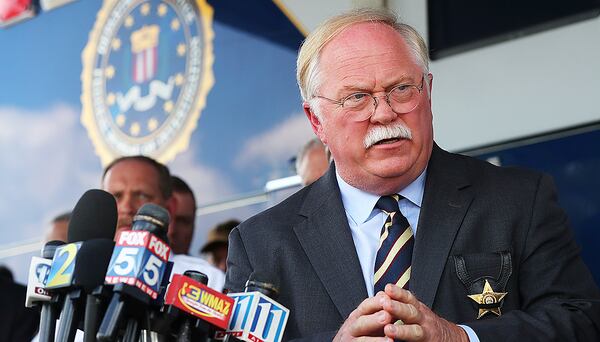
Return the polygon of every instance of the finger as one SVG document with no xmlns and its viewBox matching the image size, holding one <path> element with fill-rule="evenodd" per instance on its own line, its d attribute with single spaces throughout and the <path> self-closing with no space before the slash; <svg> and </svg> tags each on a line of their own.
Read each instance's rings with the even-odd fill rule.
<svg viewBox="0 0 600 342">
<path fill-rule="evenodd" d="M 389 299 L 385 299 L 383 303 L 383 309 L 392 315 L 396 320 L 400 320 L 404 323 L 410 324 L 413 323 L 419 323 L 421 320 L 423 315 L 414 305 L 403 303 L 395 300 Z"/>
<path fill-rule="evenodd" d="M 395 324 L 389 324 L 384 327 L 384 334 L 388 337 L 394 339 L 398 339 L 408 341 L 420 341 L 424 340 L 424 332 L 423 328 L 419 325 L 415 324 L 401 324 L 403 325 Z"/>
<path fill-rule="evenodd" d="M 411 292 L 400 287 L 392 284 L 387 284 L 385 288 L 385 292 L 389 297 L 393 299 L 404 303 L 411 304 L 416 307 L 419 302 L 418 300 Z"/>
<path fill-rule="evenodd" d="M 381 310 L 382 310 L 382 305 L 384 300 L 389 298 L 385 293 L 379 292 L 373 297 L 368 298 L 361 302 L 357 308 L 353 311 L 351 315 L 355 317 L 360 317 L 360 316 L 372 314 Z"/>
<path fill-rule="evenodd" d="M 383 330 L 386 325 L 393 323 L 393 318 L 388 312 L 384 311 L 380 311 L 369 315 L 363 315 L 359 317 L 355 320 L 350 328 L 350 336 L 383 336 Z"/>
<path fill-rule="evenodd" d="M 363 336 L 355 339 L 356 342 L 393 342 L 393 339 L 390 338 L 386 336 L 380 337 L 373 337 Z"/>
<path fill-rule="evenodd" d="M 355 339 L 355 341 L 360 342 L 393 342 L 393 339 L 386 336 L 380 337 L 373 337 L 363 336 Z"/>
</svg>

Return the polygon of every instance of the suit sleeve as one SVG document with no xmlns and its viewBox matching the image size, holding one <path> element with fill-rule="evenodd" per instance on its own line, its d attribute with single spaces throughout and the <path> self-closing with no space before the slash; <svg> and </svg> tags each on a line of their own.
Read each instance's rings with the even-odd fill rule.
<svg viewBox="0 0 600 342">
<path fill-rule="evenodd" d="M 243 292 L 244 290 L 245 284 L 253 270 L 251 265 L 238 227 L 235 227 L 229 235 L 229 241 L 227 261 L 227 267 L 225 284 L 224 288 L 232 292 Z"/>
<path fill-rule="evenodd" d="M 558 205 L 555 187 L 550 177 L 544 175 L 540 178 L 535 199 L 531 207 L 530 223 L 520 259 L 513 266 L 519 279 L 519 294 L 521 301 L 521 310 L 513 310 L 495 319 L 477 321 L 465 323 L 474 330 L 482 342 L 491 341 L 600 341 L 600 294 L 590 273 L 579 255 L 579 250 L 572 236 L 565 213 Z"/>
<path fill-rule="evenodd" d="M 232 230 L 229 236 L 229 241 L 226 278 L 225 288 L 233 292 L 243 292 L 246 282 L 253 271 L 253 267 L 250 261 L 239 227 Z M 330 331 L 300 338 L 292 339 L 289 341 L 306 342 L 319 342 L 332 341 L 337 331 Z M 292 311 L 290 315 L 295 315 Z M 287 336 L 283 336 L 285 341 Z M 288 329 L 290 323 L 288 320 Z"/>
</svg>

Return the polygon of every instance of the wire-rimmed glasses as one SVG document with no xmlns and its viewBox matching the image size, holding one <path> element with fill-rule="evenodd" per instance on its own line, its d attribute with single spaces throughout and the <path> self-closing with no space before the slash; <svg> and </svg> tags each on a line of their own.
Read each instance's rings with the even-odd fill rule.
<svg viewBox="0 0 600 342">
<path fill-rule="evenodd" d="M 379 96 L 374 96 L 373 94 L 365 92 L 359 92 L 351 94 L 339 100 L 335 100 L 319 95 L 315 95 L 315 97 L 329 101 L 347 110 L 349 117 L 354 121 L 358 122 L 368 120 L 374 113 L 379 103 L 378 98 L 385 98 L 385 100 L 395 114 L 404 114 L 412 111 L 418 106 L 420 99 L 420 94 L 423 90 L 425 74 L 423 75 L 420 86 L 413 84 L 398 84 L 388 91 L 385 95 Z"/>
</svg>

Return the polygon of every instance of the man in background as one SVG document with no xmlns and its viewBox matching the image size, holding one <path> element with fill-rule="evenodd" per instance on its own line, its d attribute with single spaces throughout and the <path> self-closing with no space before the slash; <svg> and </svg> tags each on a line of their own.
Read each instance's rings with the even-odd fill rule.
<svg viewBox="0 0 600 342">
<path fill-rule="evenodd" d="M 39 324 L 40 314 L 37 309 L 25 307 L 26 291 L 26 287 L 14 282 L 12 272 L 4 266 L 0 266 L 0 301 L 2 304 L 0 311 L 0 340 L 4 341 L 25 342 L 29 342 L 36 335 Z"/>
<path fill-rule="evenodd" d="M 313 138 L 306 143 L 299 152 L 296 157 L 296 170 L 302 181 L 302 185 L 306 186 L 312 183 L 322 176 L 327 170 L 329 166 L 329 162 L 325 147 L 321 141 L 317 138 Z"/>
<path fill-rule="evenodd" d="M 141 206 L 147 203 L 154 203 L 167 209 L 172 219 L 176 217 L 177 207 L 177 201 L 173 194 L 172 181 L 169 169 L 164 165 L 147 156 L 136 155 L 118 158 L 108 165 L 103 172 L 102 183 L 102 189 L 112 194 L 116 198 L 118 214 L 118 221 L 116 234 L 121 231 L 131 229 L 133 218 Z M 171 274 L 181 274 L 187 270 L 195 270 L 206 274 L 209 279 L 208 286 L 219 291 L 224 287 L 224 273 L 201 258 L 196 258 L 180 254 L 172 253 L 171 260 L 174 264 Z"/>
<path fill-rule="evenodd" d="M 200 252 L 207 255 L 208 261 L 213 265 L 225 272 L 227 267 L 227 262 L 228 246 L 229 246 L 228 239 L 230 233 L 234 228 L 240 224 L 240 220 L 232 219 L 218 224 L 209 231 L 206 242 Z"/>
<path fill-rule="evenodd" d="M 196 211 L 196 200 L 193 192 L 187 183 L 179 177 L 175 175 L 171 176 L 172 183 L 173 195 L 177 203 L 175 213 L 171 220 L 168 233 L 169 242 L 174 254 L 189 254 L 189 248 L 192 240 L 195 227 Z"/>
<path fill-rule="evenodd" d="M 57 216 L 51 221 L 51 225 L 46 234 L 44 242 L 53 241 L 60 241 L 67 242 L 68 238 L 68 227 L 71 216 L 71 212 L 70 211 L 61 214 Z"/>
</svg>

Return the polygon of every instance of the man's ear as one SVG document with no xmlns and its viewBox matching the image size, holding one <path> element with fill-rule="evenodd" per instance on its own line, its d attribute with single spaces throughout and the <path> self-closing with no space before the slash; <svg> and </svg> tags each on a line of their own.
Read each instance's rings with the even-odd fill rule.
<svg viewBox="0 0 600 342">
<path fill-rule="evenodd" d="M 319 118 L 317 117 L 307 101 L 306 100 L 303 104 L 303 109 L 311 125 L 311 127 L 313 131 L 319 138 L 323 144 L 327 144 L 326 138 L 323 132 L 323 128 Z"/>
<path fill-rule="evenodd" d="M 429 74 L 425 76 L 427 77 L 429 82 L 428 81 L 429 91 L 429 103 L 431 107 L 432 88 L 433 82 L 433 76 L 430 72 Z"/>
<path fill-rule="evenodd" d="M 171 222 L 172 222 L 175 220 L 175 216 L 177 208 L 177 200 L 175 196 L 172 195 L 167 199 L 166 204 L 166 208 L 169 213 Z"/>
</svg>

